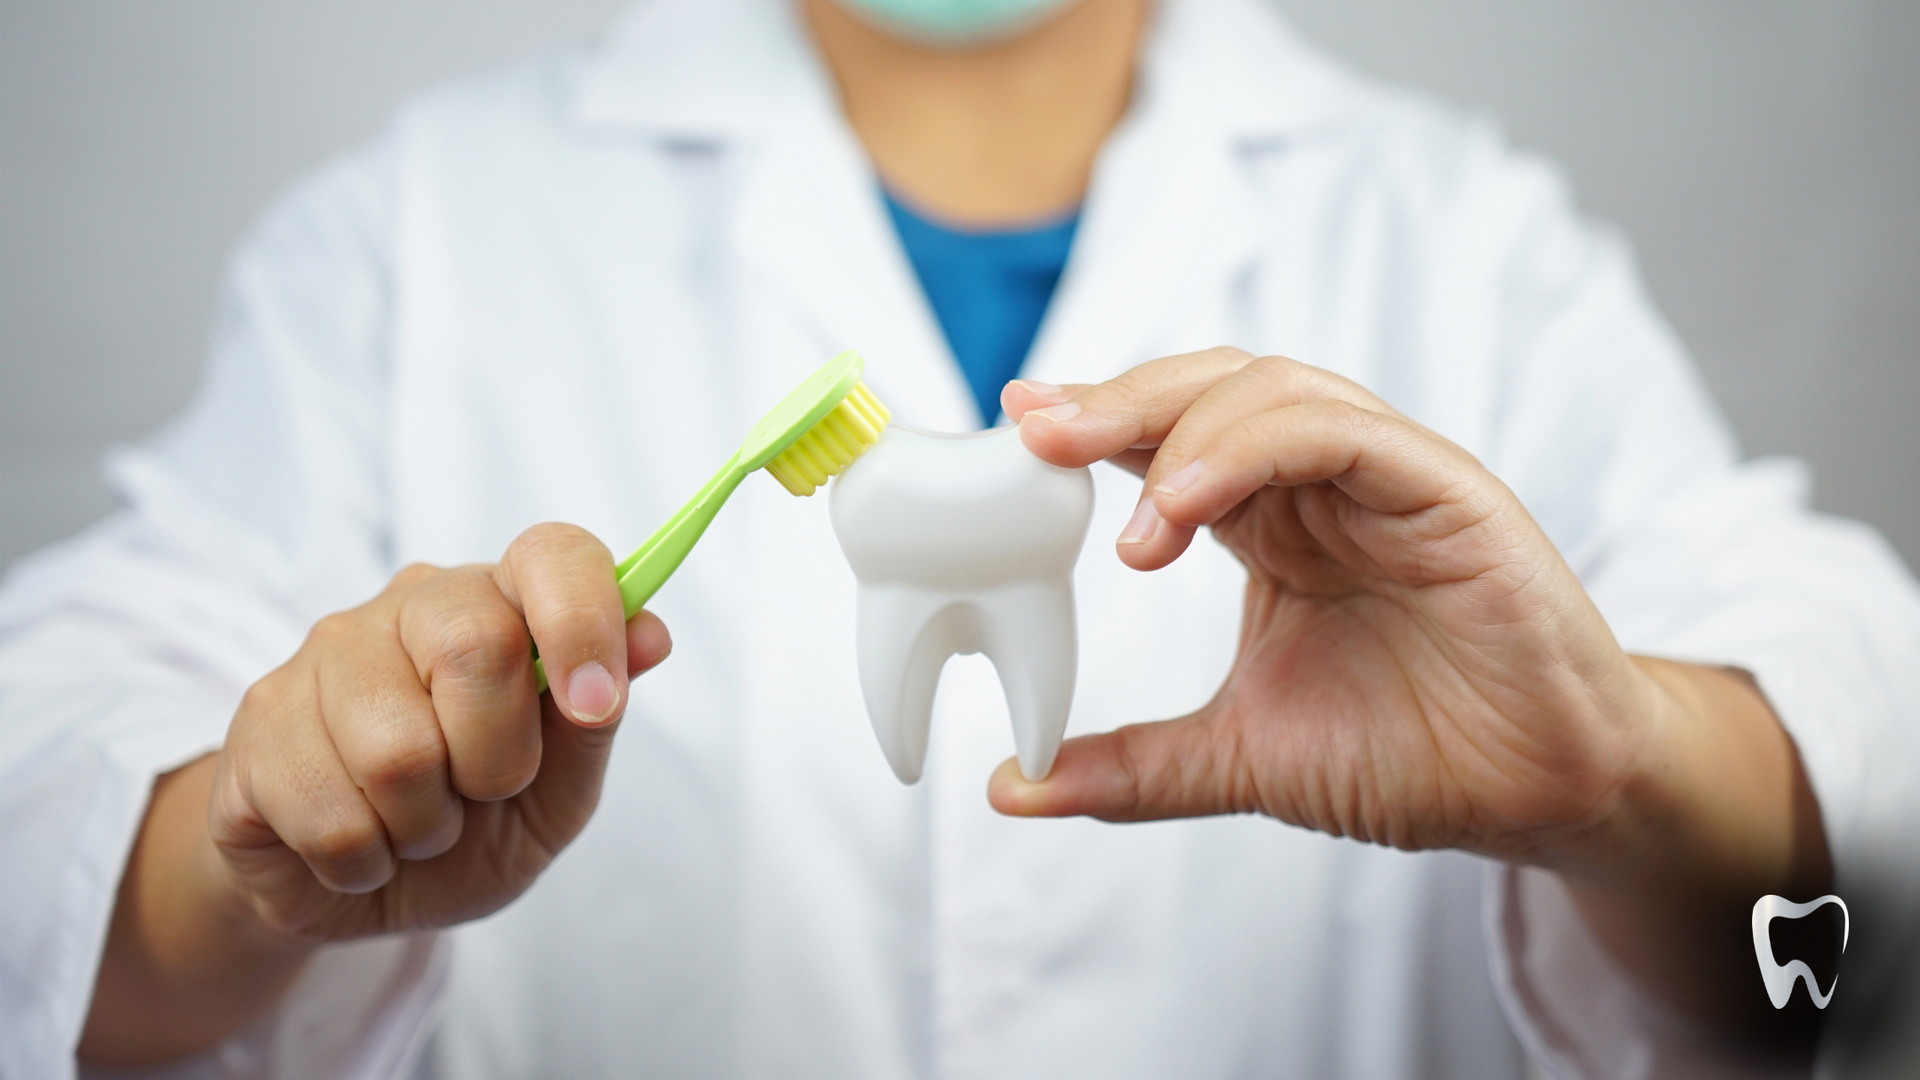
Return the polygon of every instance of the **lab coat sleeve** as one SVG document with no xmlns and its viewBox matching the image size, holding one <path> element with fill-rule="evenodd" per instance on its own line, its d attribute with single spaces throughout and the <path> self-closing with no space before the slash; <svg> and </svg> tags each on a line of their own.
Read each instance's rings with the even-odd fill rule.
<svg viewBox="0 0 1920 1080">
<path fill-rule="evenodd" d="M 1920 820 L 1920 591 L 1889 545 L 1869 527 L 1811 511 L 1807 468 L 1789 459 L 1740 460 L 1733 439 L 1680 345 L 1646 299 L 1623 243 L 1577 218 L 1557 176 L 1544 166 L 1513 155 L 1484 133 L 1471 156 L 1459 244 L 1478 253 L 1499 302 L 1496 390 L 1486 461 L 1518 493 L 1580 575 L 1623 646 L 1632 653 L 1740 668 L 1752 675 L 1794 740 L 1818 798 L 1837 873 L 1836 890 L 1855 912 L 1844 993 L 1872 995 L 1878 957 L 1891 956 L 1914 911 L 1920 861 L 1911 858 L 1911 831 Z M 1584 962 L 1597 955 L 1550 886 L 1513 870 L 1495 892 L 1499 973 L 1518 1027 L 1570 1076 L 1707 1076 L 1678 1027 L 1627 1001 L 1634 993 L 1609 966 Z M 1584 1007 L 1597 995 L 1611 995 L 1619 1007 Z"/>
<path fill-rule="evenodd" d="M 316 617 L 370 597 L 389 574 L 383 478 L 388 231 L 391 227 L 392 154 L 378 147 L 337 164 L 300 187 L 267 215 L 231 266 L 205 383 L 186 413 L 146 444 L 110 454 L 108 474 L 125 507 L 74 540 L 21 561 L 0 590 L 0 922 L 0 1077 L 70 1077 L 119 880 L 156 776 L 216 749 L 245 687 L 293 653 Z M 349 957 L 322 956 L 280 1013 L 201 1064 L 233 1076 L 305 1059 L 300 1076 L 330 1075 L 324 1063 L 389 1060 L 419 1039 L 418 1031 L 394 1031 L 391 1016 L 426 1014 L 439 948 L 430 937 L 363 944 Z M 300 1000 L 332 994 L 375 1004 L 319 1017 Z M 306 1026 L 297 1030 L 275 1022 L 291 1015 Z M 385 1059 L 367 1040 L 387 1040 Z"/>
</svg>

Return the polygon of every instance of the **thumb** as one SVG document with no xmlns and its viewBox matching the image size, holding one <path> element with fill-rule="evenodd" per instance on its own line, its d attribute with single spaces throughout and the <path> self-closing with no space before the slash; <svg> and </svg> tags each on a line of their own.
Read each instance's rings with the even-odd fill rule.
<svg viewBox="0 0 1920 1080">
<path fill-rule="evenodd" d="M 519 798 L 523 821 L 538 843 L 550 853 L 559 851 L 579 833 L 596 808 L 618 721 L 598 727 L 584 727 L 567 720 L 548 695 L 542 697 L 542 742 L 540 768 L 534 780 Z M 627 625 L 627 670 L 634 677 L 660 664 L 671 651 L 671 638 L 663 622 L 650 611 L 642 610 Z"/>
<path fill-rule="evenodd" d="M 1001 763 L 989 781 L 988 800 L 997 811 L 1011 816 L 1038 817 L 1087 816 L 1118 823 L 1254 811 L 1257 807 L 1256 789 L 1237 740 L 1210 711 L 1180 719 L 1132 725 L 1108 733 L 1078 737 L 1063 743 L 1051 773 L 1038 783 L 1024 779 L 1014 758 Z"/>
</svg>

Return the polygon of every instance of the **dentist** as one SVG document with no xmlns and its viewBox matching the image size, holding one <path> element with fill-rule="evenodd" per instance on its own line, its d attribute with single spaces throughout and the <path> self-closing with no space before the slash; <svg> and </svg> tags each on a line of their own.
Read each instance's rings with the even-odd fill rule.
<svg viewBox="0 0 1920 1080">
<path fill-rule="evenodd" d="M 1256 0 L 644 0 L 598 45 L 537 58 L 427 96 L 275 206 L 235 259 L 202 394 L 170 428 L 109 462 L 126 507 L 78 539 L 21 564 L 0 601 L 0 1076 L 337 1077 L 1453 1077 L 1737 1075 L 1761 983 L 1736 955 L 1757 892 L 1873 894 L 1886 912 L 1911 913 L 1920 881 L 1903 845 L 1920 804 L 1920 593 L 1877 535 L 1807 510 L 1805 475 L 1788 461 L 1745 463 L 1616 239 L 1579 219 L 1553 170 L 1507 148 L 1488 124 L 1356 77 L 1310 48 Z M 1010 771 L 1002 688 L 979 662 L 946 669 L 921 783 L 899 786 L 872 744 L 855 672 L 852 581 L 821 505 L 749 482 L 645 615 L 620 624 L 609 553 L 648 535 L 770 400 L 842 347 L 869 356 L 868 383 L 904 423 L 958 431 L 1009 416 L 1036 455 L 1096 469 L 1095 541 L 1077 565 L 1081 664 L 1068 744 L 1042 783 Z M 1757 1043 L 1767 1067 L 1805 1070 L 1804 1046 Z M 556 692 L 535 694 L 528 644 L 548 659 Z"/>
</svg>

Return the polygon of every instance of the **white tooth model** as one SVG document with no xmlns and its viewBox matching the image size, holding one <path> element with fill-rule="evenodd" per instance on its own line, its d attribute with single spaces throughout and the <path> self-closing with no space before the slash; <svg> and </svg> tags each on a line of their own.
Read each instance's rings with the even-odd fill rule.
<svg viewBox="0 0 1920 1080">
<path fill-rule="evenodd" d="M 832 524 L 858 582 L 858 663 L 863 692 L 873 727 L 889 763 L 903 784 L 919 780 L 926 756 L 934 694 L 944 662 L 954 654 L 983 653 L 993 662 L 1006 694 L 1021 771 L 1031 781 L 1048 775 L 1062 740 L 1073 693 L 1077 655 L 1072 573 L 1093 511 L 1093 484 L 1087 469 L 1067 470 L 1040 461 L 1024 447 L 1014 426 L 966 435 L 934 434 L 895 424 L 833 483 L 830 498 Z"/>
</svg>

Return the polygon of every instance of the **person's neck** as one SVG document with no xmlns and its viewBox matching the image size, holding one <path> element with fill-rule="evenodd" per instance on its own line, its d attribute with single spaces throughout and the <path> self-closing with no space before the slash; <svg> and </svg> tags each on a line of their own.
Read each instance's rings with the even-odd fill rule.
<svg viewBox="0 0 1920 1080">
<path fill-rule="evenodd" d="M 989 227 L 1030 223 L 1070 213 L 1083 199 L 1096 154 L 1127 108 L 1138 46 L 1146 24 L 1149 0 L 1082 0 L 1018 37 L 978 47 L 944 50 L 905 43 L 869 26 L 831 0 L 802 0 L 803 15 L 835 80 L 848 120 L 865 146 L 885 187 L 910 205 L 944 221 L 962 226 Z"/>
</svg>

